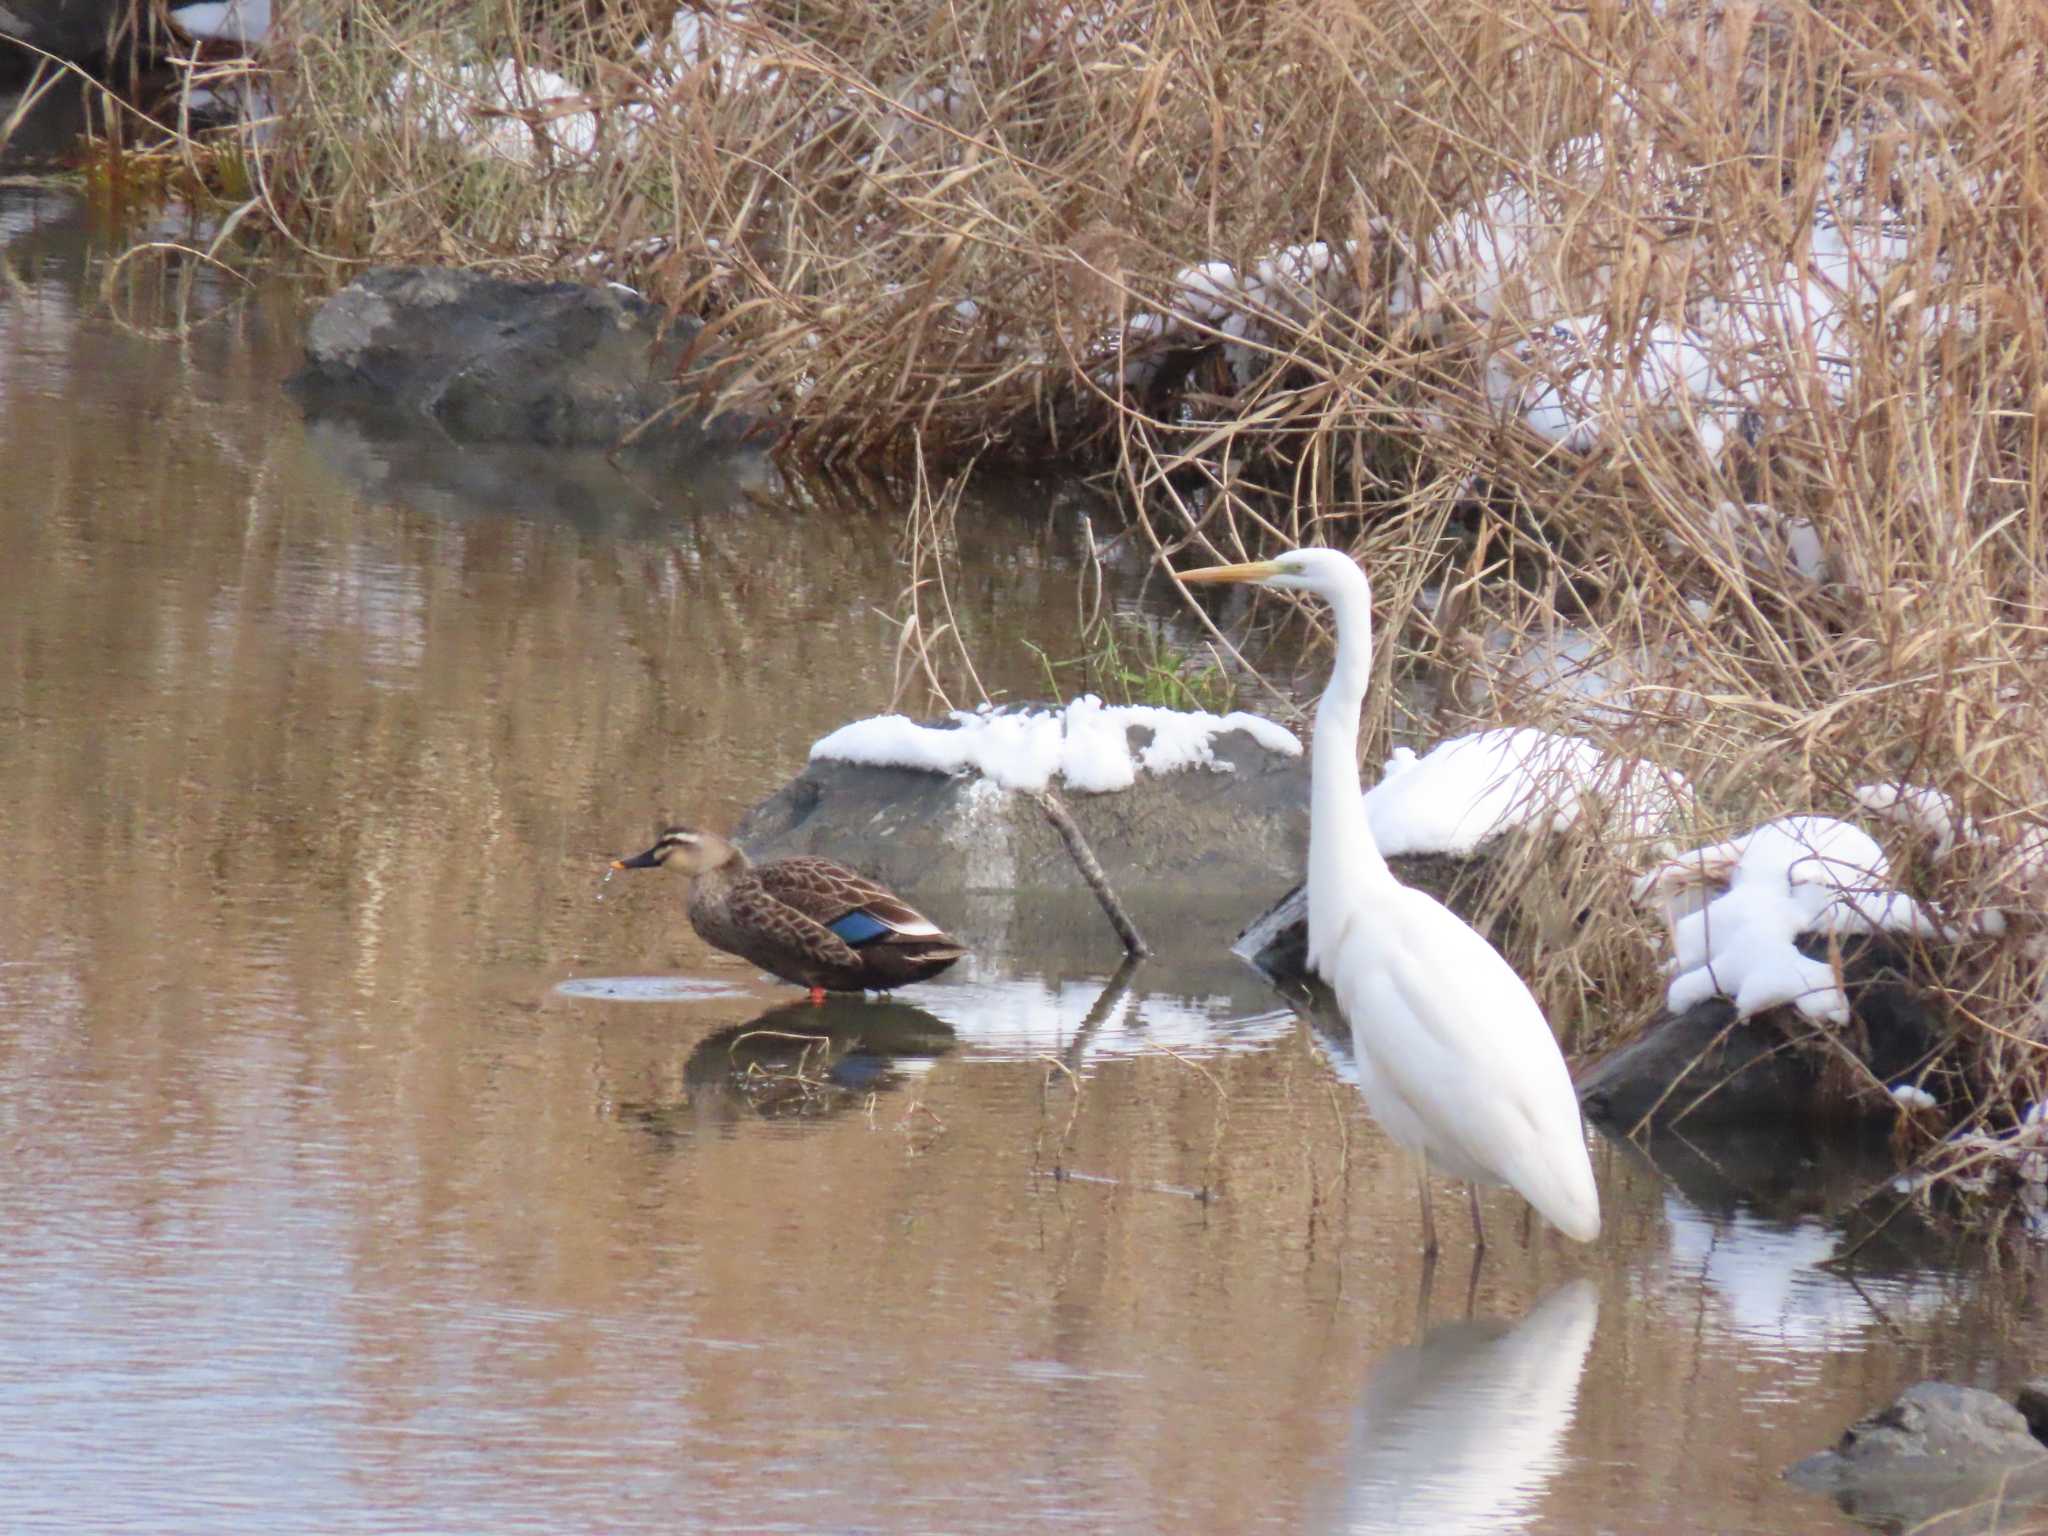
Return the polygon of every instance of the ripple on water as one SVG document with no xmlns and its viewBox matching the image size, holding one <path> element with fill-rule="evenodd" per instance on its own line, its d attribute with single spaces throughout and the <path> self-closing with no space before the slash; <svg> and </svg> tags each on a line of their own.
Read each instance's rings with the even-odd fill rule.
<svg viewBox="0 0 2048 1536">
<path fill-rule="evenodd" d="M 643 975 L 631 976 L 569 978 L 557 984 L 555 991 L 568 997 L 633 1002 L 696 1002 L 748 996 L 744 989 L 723 982 L 683 976 Z"/>
</svg>

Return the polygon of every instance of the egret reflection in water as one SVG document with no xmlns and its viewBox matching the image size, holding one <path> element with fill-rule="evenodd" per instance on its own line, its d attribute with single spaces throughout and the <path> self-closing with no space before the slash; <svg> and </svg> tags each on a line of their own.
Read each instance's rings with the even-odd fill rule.
<svg viewBox="0 0 2048 1536">
<path fill-rule="evenodd" d="M 1420 1344 L 1395 1351 L 1374 1364 L 1358 1413 L 1349 1453 L 1344 1513 L 1333 1529 L 1350 1532 L 1498 1532 L 1517 1529 L 1530 1515 L 1564 1460 L 1562 1444 L 1575 1412 L 1580 1380 L 1597 1321 L 1597 1289 L 1587 1278 L 1557 1288 L 1516 1325 L 1492 1319 L 1451 1323 L 1432 1328 Z"/>
</svg>

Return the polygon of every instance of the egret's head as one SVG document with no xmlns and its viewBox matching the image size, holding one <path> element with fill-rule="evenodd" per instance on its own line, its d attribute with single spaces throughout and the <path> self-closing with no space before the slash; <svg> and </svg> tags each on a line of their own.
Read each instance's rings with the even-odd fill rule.
<svg viewBox="0 0 2048 1536">
<path fill-rule="evenodd" d="M 1227 583 L 1255 584 L 1271 588 L 1309 592 L 1333 602 L 1345 594 L 1366 592 L 1365 574 L 1349 556 L 1331 548 L 1300 548 L 1263 561 L 1200 569 L 1176 574 L 1184 584 Z"/>
<path fill-rule="evenodd" d="M 704 874 L 736 858 L 739 852 L 728 840 L 715 833 L 700 831 L 682 825 L 665 829 L 650 848 L 637 856 L 612 861 L 613 869 L 664 868 L 692 876 Z"/>
</svg>

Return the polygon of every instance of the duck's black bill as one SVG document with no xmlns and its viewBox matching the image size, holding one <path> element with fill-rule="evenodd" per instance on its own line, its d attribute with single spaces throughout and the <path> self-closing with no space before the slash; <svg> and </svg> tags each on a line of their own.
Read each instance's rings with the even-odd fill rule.
<svg viewBox="0 0 2048 1536">
<path fill-rule="evenodd" d="M 651 848 L 642 854 L 629 858 L 611 861 L 614 869 L 637 869 L 658 867 L 661 861 L 656 855 L 656 849 Z"/>
</svg>

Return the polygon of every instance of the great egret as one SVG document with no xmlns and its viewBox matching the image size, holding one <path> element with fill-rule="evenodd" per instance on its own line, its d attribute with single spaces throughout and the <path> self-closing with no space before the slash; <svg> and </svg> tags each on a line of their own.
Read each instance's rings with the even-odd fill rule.
<svg viewBox="0 0 2048 1536">
<path fill-rule="evenodd" d="M 1526 985 L 1491 944 L 1430 895 L 1399 883 L 1375 844 L 1364 807 L 1357 761 L 1360 720 L 1371 664 L 1371 592 L 1365 573 L 1345 553 L 1303 548 L 1267 560 L 1180 573 L 1183 583 L 1247 583 L 1317 595 L 1332 607 L 1339 642 L 1331 678 L 1318 708 L 1313 742 L 1308 890 L 1309 965 L 1330 984 L 1352 1032 L 1360 1082 L 1369 1110 L 1393 1139 L 1418 1153 L 1425 1251 L 1437 1249 L 1428 1167 L 1468 1181 L 1510 1185 L 1568 1237 L 1590 1243 L 1600 1232 L 1599 1204 L 1573 1085 L 1550 1027 Z M 1472 1206 L 1477 1242 L 1484 1244 L 1475 1189 Z"/>
<path fill-rule="evenodd" d="M 692 879 L 687 916 L 702 939 L 811 990 L 812 1002 L 821 1002 L 826 991 L 886 990 L 935 977 L 969 951 L 884 886 L 833 860 L 805 856 L 754 866 L 737 846 L 715 833 L 678 826 L 665 830 L 653 846 L 638 856 L 612 861 L 612 869 L 667 868 Z"/>
</svg>

